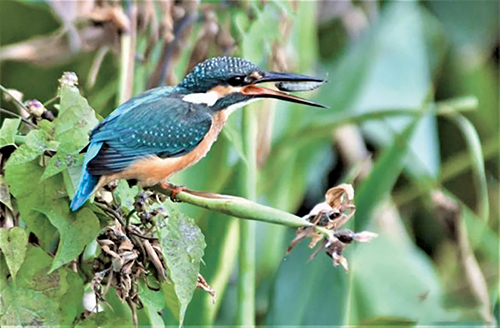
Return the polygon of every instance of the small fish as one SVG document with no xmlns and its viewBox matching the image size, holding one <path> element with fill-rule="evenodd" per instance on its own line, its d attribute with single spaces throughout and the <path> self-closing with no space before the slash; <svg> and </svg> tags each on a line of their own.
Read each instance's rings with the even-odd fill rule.
<svg viewBox="0 0 500 328">
<path fill-rule="evenodd" d="M 322 85 L 327 81 L 325 80 L 321 81 L 317 81 L 297 82 L 288 82 L 290 81 L 276 83 L 276 87 L 281 91 L 287 91 L 291 92 L 306 91 L 314 90 Z"/>
</svg>

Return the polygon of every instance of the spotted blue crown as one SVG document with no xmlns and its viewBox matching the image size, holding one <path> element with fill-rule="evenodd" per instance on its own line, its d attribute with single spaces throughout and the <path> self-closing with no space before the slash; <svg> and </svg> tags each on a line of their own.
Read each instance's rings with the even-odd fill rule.
<svg viewBox="0 0 500 328">
<path fill-rule="evenodd" d="M 231 57 L 227 57 L 217 57 L 206 60 L 195 67 L 182 81 L 179 86 L 189 90 L 192 92 L 204 92 L 215 86 L 223 83 L 232 77 L 236 76 L 247 75 L 253 72 L 263 72 L 263 70 L 249 61 L 241 58 Z"/>
</svg>

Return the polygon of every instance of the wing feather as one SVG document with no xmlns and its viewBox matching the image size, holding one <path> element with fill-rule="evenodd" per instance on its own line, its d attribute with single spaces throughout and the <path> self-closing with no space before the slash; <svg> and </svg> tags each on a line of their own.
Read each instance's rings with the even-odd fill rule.
<svg viewBox="0 0 500 328">
<path fill-rule="evenodd" d="M 136 101 L 132 109 L 122 110 L 121 114 L 101 123 L 92 133 L 91 142 L 103 142 L 103 146 L 97 155 L 88 164 L 88 170 L 94 175 L 108 175 L 122 171 L 135 161 L 145 157 L 154 155 L 164 158 L 178 156 L 187 153 L 196 147 L 203 139 L 210 129 L 212 122 L 212 117 L 209 111 L 201 105 L 187 103 L 178 98 L 165 96 L 161 97 L 148 96 L 147 101 Z"/>
</svg>

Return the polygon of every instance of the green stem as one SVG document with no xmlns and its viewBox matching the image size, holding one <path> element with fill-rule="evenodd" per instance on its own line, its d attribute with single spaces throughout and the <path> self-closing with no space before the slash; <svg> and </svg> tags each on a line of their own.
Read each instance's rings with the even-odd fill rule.
<svg viewBox="0 0 500 328">
<path fill-rule="evenodd" d="M 301 218 L 287 212 L 263 205 L 238 197 L 213 194 L 209 193 L 197 192 L 188 190 L 179 192 L 175 196 L 176 200 L 210 210 L 219 212 L 242 219 L 258 221 L 288 226 L 294 228 L 313 225 Z M 171 190 L 157 186 L 152 189 L 168 196 L 171 196 Z"/>
<path fill-rule="evenodd" d="M 242 221 L 240 224 L 240 242 L 239 265 L 238 294 L 237 324 L 243 326 L 255 326 L 255 273 L 256 261 L 255 257 L 256 233 L 256 223 L 251 221 Z M 243 132 L 245 152 L 247 157 L 247 162 L 242 164 L 242 176 L 244 197 L 251 201 L 256 201 L 256 183 L 257 177 L 256 154 L 256 147 L 257 123 L 256 112 L 250 107 L 244 110 L 243 115 Z"/>
<path fill-rule="evenodd" d="M 29 121 L 25 119 L 20 115 L 16 113 L 10 111 L 2 108 L 0 108 L 0 113 L 3 113 L 21 119 L 22 122 L 32 127 L 37 128 L 39 127 L 35 125 Z"/>
<path fill-rule="evenodd" d="M 48 100 L 44 103 L 43 104 L 44 107 L 46 107 L 51 104 L 59 100 L 60 98 L 57 94 L 56 96 Z"/>
<path fill-rule="evenodd" d="M 135 45 L 136 41 L 136 28 L 137 6 L 136 2 L 131 2 L 128 14 L 131 24 L 129 31 L 124 32 L 121 37 L 121 49 L 119 79 L 118 101 L 118 105 L 121 104 L 132 97 L 132 88 L 134 72 Z"/>
<path fill-rule="evenodd" d="M 15 137 L 14 135 L 14 140 L 16 144 L 22 144 L 26 143 L 26 136 L 22 135 L 16 135 Z"/>
<path fill-rule="evenodd" d="M 470 121 L 463 116 L 455 113 L 456 114 L 450 115 L 450 118 L 460 130 L 466 143 L 471 161 L 473 165 L 471 167 L 474 181 L 477 191 L 477 209 L 478 216 L 482 218 L 487 223 L 489 216 L 489 204 L 487 180 L 486 178 L 483 152 L 479 136 L 475 128 Z"/>
<path fill-rule="evenodd" d="M 443 164 L 441 169 L 442 173 L 438 180 L 430 182 L 424 186 L 422 185 L 414 185 L 405 189 L 400 191 L 394 198 L 394 202 L 399 206 L 403 206 L 411 202 L 417 198 L 429 192 L 429 188 L 432 188 L 432 184 L 436 189 L 441 184 L 452 179 L 470 169 L 473 164 L 468 150 L 466 150 L 453 157 Z M 488 160 L 499 153 L 497 140 L 491 139 L 485 143 L 483 147 L 483 152 L 484 160 Z"/>
</svg>

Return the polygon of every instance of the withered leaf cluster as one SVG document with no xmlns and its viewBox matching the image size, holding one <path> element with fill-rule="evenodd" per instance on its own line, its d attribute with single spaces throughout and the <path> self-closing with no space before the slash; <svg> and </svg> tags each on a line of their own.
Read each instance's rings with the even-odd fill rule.
<svg viewBox="0 0 500 328">
<path fill-rule="evenodd" d="M 134 210 L 124 215 L 112 204 L 107 203 L 98 198 L 99 207 L 114 219 L 114 224 L 103 229 L 97 240 L 102 252 L 94 261 L 94 276 L 91 283 L 91 288 L 95 295 L 97 303 L 101 302 L 106 303 L 105 297 L 112 286 L 115 290 L 117 297 L 130 307 L 135 325 L 137 325 L 136 309 L 140 309 L 143 305 L 140 297 L 138 284 L 141 279 L 150 290 L 159 291 L 162 283 L 172 283 L 168 276 L 168 269 L 160 241 L 154 236 L 158 225 L 168 224 L 168 214 L 163 208 L 158 206 L 165 197 L 151 192 L 144 192 L 135 197 Z M 215 292 L 201 275 L 197 276 L 197 286 L 210 294 L 215 302 Z M 130 219 L 135 215 L 140 221 Z"/>
<path fill-rule="evenodd" d="M 349 230 L 338 230 L 353 217 L 356 211 L 356 207 L 353 203 L 354 193 L 353 187 L 349 184 L 342 184 L 328 190 L 325 195 L 325 201 L 316 205 L 309 214 L 302 218 L 313 224 L 310 226 L 297 228 L 296 236 L 289 245 L 288 250 L 288 254 L 301 241 L 307 238 L 311 238 L 309 248 L 313 248 L 321 241 L 321 243 L 311 256 L 310 260 L 313 260 L 319 252 L 324 249 L 327 255 L 331 257 L 335 266 L 342 265 L 347 272 L 348 266 L 347 260 L 343 257 L 342 252 L 352 241 L 367 242 L 378 235 L 367 231 L 356 233 Z M 331 232 L 325 239 L 326 231 Z M 323 231 L 317 228 L 322 227 Z"/>
</svg>

